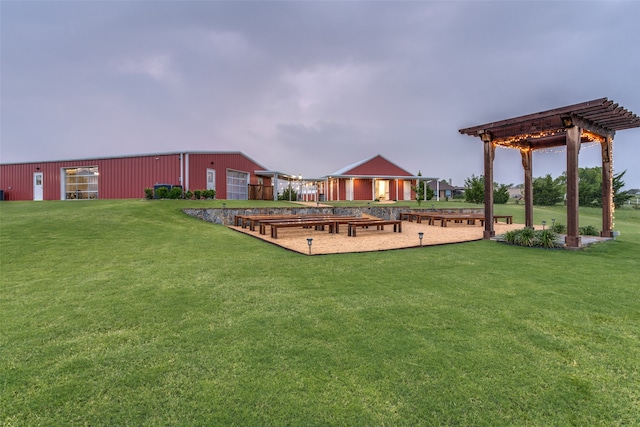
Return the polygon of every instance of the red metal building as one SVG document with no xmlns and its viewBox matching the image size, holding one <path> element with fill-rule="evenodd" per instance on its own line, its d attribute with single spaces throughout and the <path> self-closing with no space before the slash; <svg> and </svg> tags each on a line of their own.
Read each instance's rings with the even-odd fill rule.
<svg viewBox="0 0 640 427">
<path fill-rule="evenodd" d="M 215 189 L 217 199 L 248 199 L 249 184 L 271 186 L 270 178 L 256 176 L 254 171 L 266 169 L 240 152 L 177 152 L 134 156 L 6 164 L 0 164 L 0 190 L 4 192 L 4 200 L 50 200 L 143 198 L 145 188 L 152 188 L 157 184 L 166 184 L 183 186 L 184 190 Z"/>
<path fill-rule="evenodd" d="M 335 200 L 412 200 L 416 197 L 412 187 L 416 185 L 418 179 L 430 179 L 413 175 L 380 155 L 372 157 L 347 166 L 333 173 L 326 177 L 320 194 L 325 194 L 325 198 L 330 201 Z"/>
</svg>

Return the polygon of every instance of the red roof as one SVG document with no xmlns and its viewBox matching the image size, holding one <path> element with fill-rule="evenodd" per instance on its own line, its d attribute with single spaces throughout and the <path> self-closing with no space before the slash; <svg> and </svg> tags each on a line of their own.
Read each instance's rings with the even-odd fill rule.
<svg viewBox="0 0 640 427">
<path fill-rule="evenodd" d="M 329 176 L 394 176 L 402 176 L 413 177 L 414 175 L 402 168 L 380 155 L 376 155 L 376 156 L 357 162 L 339 170 Z"/>
</svg>

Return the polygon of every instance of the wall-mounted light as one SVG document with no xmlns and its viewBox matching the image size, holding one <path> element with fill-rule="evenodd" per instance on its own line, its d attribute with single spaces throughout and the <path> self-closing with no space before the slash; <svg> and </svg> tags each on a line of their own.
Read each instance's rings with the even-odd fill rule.
<svg viewBox="0 0 640 427">
<path fill-rule="evenodd" d="M 40 169 L 40 167 L 36 167 L 36 170 L 39 171 Z"/>
<path fill-rule="evenodd" d="M 209 164 L 214 165 L 214 162 L 213 161 Z"/>
</svg>

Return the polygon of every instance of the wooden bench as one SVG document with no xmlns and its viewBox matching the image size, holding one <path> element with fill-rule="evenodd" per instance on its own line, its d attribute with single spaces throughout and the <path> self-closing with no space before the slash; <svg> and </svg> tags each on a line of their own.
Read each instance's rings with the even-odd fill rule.
<svg viewBox="0 0 640 427">
<path fill-rule="evenodd" d="M 320 218 L 325 218 L 331 215 L 313 214 L 273 214 L 269 215 L 236 215 L 234 219 L 234 226 L 242 226 L 242 228 L 247 228 L 247 225 L 251 231 L 255 231 L 256 226 L 260 225 L 260 223 L 264 221 L 285 220 L 290 220 Z M 263 231 L 261 234 L 265 234 Z"/>
<path fill-rule="evenodd" d="M 277 232 L 279 228 L 283 228 L 298 227 L 306 228 L 315 227 L 316 230 L 320 229 L 324 229 L 325 226 L 329 226 L 329 231 L 333 232 L 335 228 L 335 221 L 330 219 L 303 219 L 296 221 L 277 221 L 269 223 L 271 227 L 271 237 L 275 239 L 277 238 Z"/>
<path fill-rule="evenodd" d="M 313 216 L 300 218 L 283 218 L 267 220 L 260 220 L 260 234 L 266 234 L 267 225 L 271 227 L 271 238 L 278 239 L 278 228 L 287 228 L 296 227 L 309 228 L 314 227 L 315 229 L 324 231 L 325 226 L 329 226 L 329 233 L 340 233 L 340 224 L 346 224 L 350 222 L 355 222 L 363 220 L 363 218 L 351 216 L 321 215 L 317 216 Z"/>
<path fill-rule="evenodd" d="M 294 218 L 300 216 L 294 215 L 286 215 L 236 215 L 234 219 L 234 226 L 242 226 L 242 228 L 250 227 L 251 231 L 254 231 L 255 224 L 262 219 Z"/>
<path fill-rule="evenodd" d="M 510 215 L 493 215 L 494 221 L 496 223 L 500 222 L 497 220 L 501 219 L 505 219 L 506 224 L 512 224 L 513 222 L 512 216 Z"/>
<path fill-rule="evenodd" d="M 385 225 L 394 225 L 394 232 L 402 233 L 402 220 L 361 220 L 353 222 L 348 222 L 348 235 L 354 237 L 356 236 L 356 230 L 358 227 L 365 228 L 376 226 L 378 230 L 384 230 Z"/>
<path fill-rule="evenodd" d="M 417 223 L 422 223 L 422 219 L 426 219 L 429 225 L 433 225 L 434 218 L 436 218 L 444 214 L 436 212 L 422 212 L 418 214 L 417 215 Z"/>
<path fill-rule="evenodd" d="M 431 225 L 435 225 L 435 221 L 440 221 L 442 227 L 446 227 L 448 221 L 453 221 L 458 223 L 462 223 L 466 221 L 468 225 L 475 225 L 475 221 L 479 221 L 481 225 L 484 225 L 484 214 L 442 214 L 433 217 L 430 223 Z"/>
</svg>

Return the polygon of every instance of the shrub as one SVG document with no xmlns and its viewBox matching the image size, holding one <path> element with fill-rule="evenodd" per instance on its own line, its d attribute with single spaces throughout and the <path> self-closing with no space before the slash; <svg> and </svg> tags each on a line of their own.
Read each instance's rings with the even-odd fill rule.
<svg viewBox="0 0 640 427">
<path fill-rule="evenodd" d="M 190 190 L 188 190 L 185 194 L 185 198 L 188 199 L 192 199 L 193 197 L 193 192 Z"/>
<path fill-rule="evenodd" d="M 182 193 L 183 195 L 182 188 L 178 187 L 174 187 L 170 190 L 169 194 L 169 198 L 172 199 L 178 199 L 182 198 Z"/>
<path fill-rule="evenodd" d="M 551 228 L 552 231 L 558 234 L 566 234 L 567 228 L 564 224 L 556 222 L 556 223 L 553 224 Z"/>
<path fill-rule="evenodd" d="M 216 191 L 212 189 L 210 190 L 202 190 L 202 191 L 201 195 L 203 199 L 215 199 Z"/>
<path fill-rule="evenodd" d="M 579 233 L 580 235 L 591 236 L 598 236 L 599 234 L 598 230 L 592 225 L 588 225 L 590 226 L 585 226 L 579 227 Z"/>
<path fill-rule="evenodd" d="M 145 198 L 149 200 L 152 199 L 154 195 L 153 190 L 152 188 L 144 188 Z"/>
<path fill-rule="evenodd" d="M 536 232 L 536 246 L 541 246 L 545 248 L 553 248 L 558 246 L 556 242 L 558 235 L 552 230 L 549 229 Z"/>
<path fill-rule="evenodd" d="M 505 233 L 503 237 L 505 242 L 516 245 L 528 247 L 536 247 L 551 248 L 558 247 L 557 238 L 559 235 L 552 230 L 542 230 L 536 231 L 532 228 L 528 227 L 520 230 L 512 230 Z"/>
<path fill-rule="evenodd" d="M 511 231 L 507 231 L 504 235 L 504 238 L 505 242 L 512 244 L 515 244 L 517 233 L 517 231 L 515 230 L 509 230 Z"/>
<path fill-rule="evenodd" d="M 194 190 L 193 194 L 194 194 L 196 200 L 200 199 L 202 195 L 202 191 L 200 190 Z"/>
<path fill-rule="evenodd" d="M 530 247 L 534 246 L 535 240 L 535 230 L 530 227 L 526 227 L 523 229 L 519 230 L 515 238 L 515 243 L 521 246 L 525 246 Z"/>
<path fill-rule="evenodd" d="M 169 198 L 169 189 L 165 187 L 161 187 L 157 189 L 155 193 L 156 198 L 162 199 L 166 199 Z"/>
</svg>

